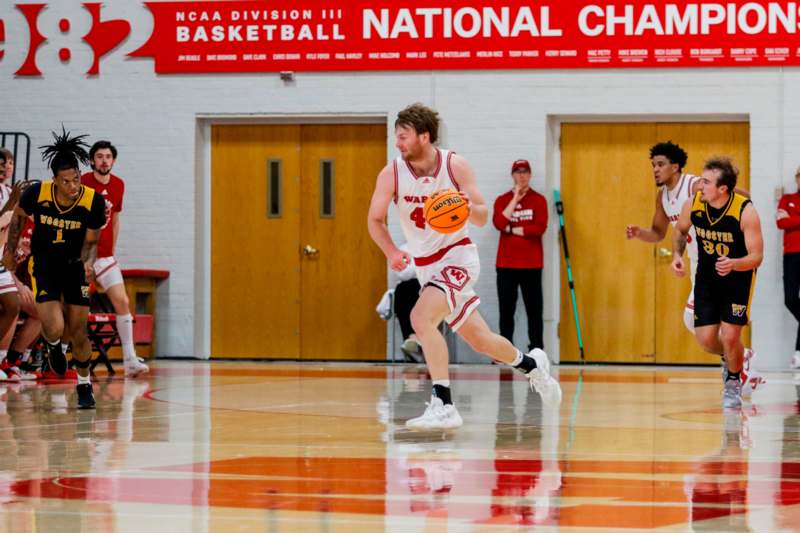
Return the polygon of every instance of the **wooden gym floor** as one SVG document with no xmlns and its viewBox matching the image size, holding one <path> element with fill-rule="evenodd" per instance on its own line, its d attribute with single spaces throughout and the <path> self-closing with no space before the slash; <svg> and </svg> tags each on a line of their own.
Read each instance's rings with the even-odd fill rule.
<svg viewBox="0 0 800 533">
<path fill-rule="evenodd" d="M 453 393 L 466 425 L 453 432 L 409 432 L 402 423 L 422 411 L 431 386 L 423 367 L 379 365 L 158 362 L 146 380 L 96 380 L 97 411 L 75 411 L 74 384 L 5 384 L 0 387 L 0 532 L 161 532 L 500 531 L 512 529 L 551 531 L 800 531 L 800 374 L 770 372 L 767 384 L 740 413 L 721 412 L 719 369 L 559 367 L 564 399 L 560 409 L 547 410 L 522 378 L 493 365 L 453 368 Z"/>
</svg>

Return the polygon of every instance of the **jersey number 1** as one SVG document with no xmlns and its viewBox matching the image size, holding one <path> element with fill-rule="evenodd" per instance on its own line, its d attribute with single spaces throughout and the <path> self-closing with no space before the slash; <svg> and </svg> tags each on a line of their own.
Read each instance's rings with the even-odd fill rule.
<svg viewBox="0 0 800 533">
<path fill-rule="evenodd" d="M 410 219 L 415 223 L 416 227 L 421 229 L 425 229 L 426 225 L 426 221 L 424 215 L 423 208 L 417 207 L 412 211 L 410 215 Z"/>
</svg>

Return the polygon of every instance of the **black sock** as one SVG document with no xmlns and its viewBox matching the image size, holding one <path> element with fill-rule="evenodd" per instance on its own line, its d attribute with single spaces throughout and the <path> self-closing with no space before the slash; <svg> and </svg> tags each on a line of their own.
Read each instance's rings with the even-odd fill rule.
<svg viewBox="0 0 800 533">
<path fill-rule="evenodd" d="M 20 352 L 13 350 L 9 350 L 7 354 L 7 358 L 8 363 L 12 366 L 17 366 L 21 362 L 22 356 Z"/>
<path fill-rule="evenodd" d="M 726 381 L 729 380 L 734 380 L 739 381 L 740 379 L 740 372 L 735 372 L 728 371 L 728 373 Z"/>
<path fill-rule="evenodd" d="M 518 365 L 514 365 L 514 369 L 515 368 L 519 369 L 526 374 L 527 374 L 537 367 L 535 360 L 531 357 L 522 353 L 522 360 Z"/>
<path fill-rule="evenodd" d="M 432 394 L 443 402 L 444 405 L 452 404 L 451 393 L 450 388 L 442 385 L 434 384 L 432 390 Z"/>
</svg>

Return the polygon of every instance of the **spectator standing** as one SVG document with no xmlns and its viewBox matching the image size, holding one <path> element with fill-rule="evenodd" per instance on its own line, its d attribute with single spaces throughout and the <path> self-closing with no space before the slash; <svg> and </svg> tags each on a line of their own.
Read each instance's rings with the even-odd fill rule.
<svg viewBox="0 0 800 533">
<path fill-rule="evenodd" d="M 530 163 L 526 160 L 521 159 L 513 162 L 511 172 L 514 184 L 511 190 L 499 196 L 494 202 L 493 222 L 500 235 L 496 264 L 500 320 L 499 329 L 502 336 L 513 343 L 514 321 L 518 295 L 520 288 L 527 315 L 529 343 L 528 349 L 543 348 L 543 304 L 542 281 L 543 255 L 542 236 L 546 229 L 548 221 L 547 203 L 545 198 L 530 187 L 532 173 Z"/>
<path fill-rule="evenodd" d="M 798 188 L 797 192 L 783 195 L 780 199 L 776 215 L 777 227 L 784 231 L 783 242 L 783 275 L 785 302 L 786 306 L 798 322 L 798 328 L 795 345 L 795 351 L 791 359 L 790 366 L 795 369 L 800 369 L 800 167 L 798 167 L 795 176 Z"/>
</svg>

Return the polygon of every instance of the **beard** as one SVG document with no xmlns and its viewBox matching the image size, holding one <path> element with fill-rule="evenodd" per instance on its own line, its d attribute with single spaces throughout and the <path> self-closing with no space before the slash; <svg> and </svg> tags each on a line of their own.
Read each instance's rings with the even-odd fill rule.
<svg viewBox="0 0 800 533">
<path fill-rule="evenodd" d="M 400 155 L 404 160 L 410 162 L 417 161 L 424 158 L 425 151 L 418 145 L 411 149 L 408 149 L 406 153 Z"/>
<path fill-rule="evenodd" d="M 111 172 L 111 168 L 110 167 L 103 169 L 105 168 L 98 168 L 96 167 L 92 169 L 99 174 L 103 176 L 107 176 Z"/>
</svg>

